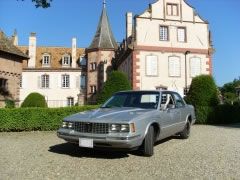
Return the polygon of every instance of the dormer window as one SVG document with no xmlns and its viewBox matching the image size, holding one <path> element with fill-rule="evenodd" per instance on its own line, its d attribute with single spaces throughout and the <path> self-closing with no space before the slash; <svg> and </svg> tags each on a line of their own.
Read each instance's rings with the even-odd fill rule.
<svg viewBox="0 0 240 180">
<path fill-rule="evenodd" d="M 65 67 L 70 67 L 70 63 L 71 65 L 70 60 L 70 55 L 66 54 L 62 57 L 62 66 Z"/>
<path fill-rule="evenodd" d="M 42 58 L 42 66 L 45 67 L 50 67 L 50 60 L 51 62 L 50 55 L 48 54 L 44 54 Z"/>
<path fill-rule="evenodd" d="M 167 3 L 167 15 L 170 16 L 178 16 L 179 15 L 179 11 L 178 4 L 171 3 Z"/>
</svg>

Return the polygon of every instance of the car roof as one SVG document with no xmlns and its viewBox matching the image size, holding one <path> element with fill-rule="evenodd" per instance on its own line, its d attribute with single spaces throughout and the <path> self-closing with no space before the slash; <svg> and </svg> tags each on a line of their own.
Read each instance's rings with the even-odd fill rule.
<svg viewBox="0 0 240 180">
<path fill-rule="evenodd" d="M 158 93 L 163 92 L 167 92 L 176 93 L 178 92 L 167 90 L 129 90 L 125 91 L 120 91 L 115 93 L 115 94 L 118 93 L 129 93 L 127 92 L 131 93 L 132 91 L 132 93 L 137 92 L 160 92 Z"/>
</svg>

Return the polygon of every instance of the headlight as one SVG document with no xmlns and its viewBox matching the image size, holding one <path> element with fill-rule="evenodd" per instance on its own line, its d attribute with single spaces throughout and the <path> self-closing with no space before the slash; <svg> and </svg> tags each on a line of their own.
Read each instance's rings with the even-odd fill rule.
<svg viewBox="0 0 240 180">
<path fill-rule="evenodd" d="M 67 128 L 68 126 L 68 122 L 63 122 L 62 125 L 63 128 Z"/>
<path fill-rule="evenodd" d="M 68 128 L 73 128 L 73 123 L 69 122 L 68 124 Z"/>
<path fill-rule="evenodd" d="M 73 123 L 69 122 L 63 122 L 62 124 L 62 128 L 69 128 L 69 129 L 73 128 Z"/>
<path fill-rule="evenodd" d="M 111 124 L 110 127 L 110 132 L 117 133 L 125 132 L 129 132 L 129 125 L 127 124 Z"/>
</svg>

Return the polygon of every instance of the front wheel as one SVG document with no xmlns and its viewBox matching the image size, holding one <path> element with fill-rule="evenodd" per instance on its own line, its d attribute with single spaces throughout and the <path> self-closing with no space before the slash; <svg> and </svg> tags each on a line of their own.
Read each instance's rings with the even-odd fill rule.
<svg viewBox="0 0 240 180">
<path fill-rule="evenodd" d="M 144 140 L 141 148 L 143 155 L 149 157 L 153 155 L 154 153 L 154 130 L 153 126 L 150 126 Z"/>
<path fill-rule="evenodd" d="M 191 125 L 190 121 L 188 120 L 185 126 L 183 131 L 181 132 L 180 133 L 180 137 L 183 139 L 188 139 L 190 135 Z"/>
</svg>

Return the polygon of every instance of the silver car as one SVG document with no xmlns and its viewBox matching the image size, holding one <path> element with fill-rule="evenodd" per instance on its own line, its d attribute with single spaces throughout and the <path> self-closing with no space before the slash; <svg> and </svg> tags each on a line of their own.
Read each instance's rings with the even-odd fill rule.
<svg viewBox="0 0 240 180">
<path fill-rule="evenodd" d="M 78 143 L 80 147 L 91 148 L 109 148 L 133 150 L 139 149 L 144 156 L 152 156 L 154 152 L 154 143 L 162 139 L 169 137 L 173 135 L 177 135 L 184 139 L 189 138 L 191 125 L 195 123 L 195 118 L 194 107 L 186 104 L 182 98 L 178 93 L 170 91 L 125 91 L 116 93 L 104 104 L 99 109 L 83 112 L 67 117 L 63 120 L 62 127 L 57 132 L 57 136 L 69 142 Z"/>
</svg>

